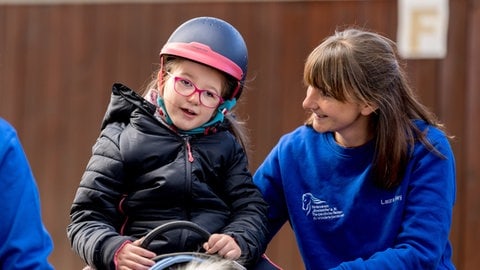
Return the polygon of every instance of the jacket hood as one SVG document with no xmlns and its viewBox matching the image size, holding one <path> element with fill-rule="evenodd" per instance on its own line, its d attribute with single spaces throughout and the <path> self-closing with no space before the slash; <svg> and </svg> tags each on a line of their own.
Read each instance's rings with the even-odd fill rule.
<svg viewBox="0 0 480 270">
<path fill-rule="evenodd" d="M 126 86 L 119 83 L 115 83 L 112 87 L 112 93 L 109 104 L 102 122 L 101 128 L 102 130 L 110 123 L 114 122 L 129 123 L 131 114 L 136 108 L 142 110 L 153 117 L 156 107 L 132 90 Z"/>
</svg>

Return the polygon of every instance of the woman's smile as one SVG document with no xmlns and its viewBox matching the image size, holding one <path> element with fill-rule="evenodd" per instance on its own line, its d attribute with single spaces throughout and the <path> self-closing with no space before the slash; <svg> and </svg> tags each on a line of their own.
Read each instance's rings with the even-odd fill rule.
<svg viewBox="0 0 480 270">
<path fill-rule="evenodd" d="M 327 118 L 328 116 L 324 114 L 320 114 L 315 112 L 312 112 L 314 115 L 316 119 L 320 119 Z"/>
</svg>

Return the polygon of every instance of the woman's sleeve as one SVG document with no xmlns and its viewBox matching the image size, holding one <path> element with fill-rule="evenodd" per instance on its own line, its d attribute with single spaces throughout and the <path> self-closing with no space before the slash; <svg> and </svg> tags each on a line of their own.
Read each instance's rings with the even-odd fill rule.
<svg viewBox="0 0 480 270">
<path fill-rule="evenodd" d="M 286 205 L 282 182 L 279 154 L 280 144 L 277 144 L 271 151 L 256 171 L 253 177 L 254 183 L 260 190 L 268 205 L 268 225 L 269 233 L 268 240 L 269 242 L 282 227 L 288 219 L 288 211 Z"/>
<path fill-rule="evenodd" d="M 119 206 L 124 190 L 123 185 L 124 173 L 123 164 L 119 150 L 118 139 L 120 131 L 110 126 L 104 130 L 92 149 L 92 154 L 77 190 L 70 212 L 71 222 L 68 226 L 67 233 L 73 249 L 88 265 L 103 269 L 114 268 L 113 256 L 118 248 L 129 238 L 118 233 L 124 218 L 119 210 Z"/>
<path fill-rule="evenodd" d="M 42 221 L 39 192 L 32 172 L 29 164 L 19 140 L 13 128 L 4 129 L 0 127 L 0 132 L 2 137 L 0 143 L 0 195 L 2 219 L 0 223 L 0 239 L 2 239 L 0 246 L 0 269 L 53 269 L 48 261 L 48 257 L 52 251 L 53 247 L 52 241 Z M 0 126 L 2 125 L 2 120 L 0 120 Z"/>
<path fill-rule="evenodd" d="M 392 247 L 376 253 L 368 259 L 359 259 L 344 263 L 333 269 L 437 269 L 441 265 L 449 265 L 451 261 L 451 247 L 448 239 L 452 221 L 452 210 L 454 205 L 456 188 L 455 179 L 455 163 L 453 154 L 446 136 L 438 136 L 432 142 L 435 148 L 444 156 L 443 158 L 422 146 L 416 148 L 408 171 L 404 181 L 408 181 L 406 200 L 406 206 L 402 223 L 396 241 Z"/>
</svg>

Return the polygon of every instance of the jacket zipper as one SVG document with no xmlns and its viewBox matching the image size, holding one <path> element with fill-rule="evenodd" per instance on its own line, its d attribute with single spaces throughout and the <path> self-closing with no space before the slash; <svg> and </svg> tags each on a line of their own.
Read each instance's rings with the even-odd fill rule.
<svg viewBox="0 0 480 270">
<path fill-rule="evenodd" d="M 129 219 L 128 215 L 127 217 L 125 214 L 123 207 L 124 202 L 126 199 L 128 195 L 127 194 L 123 194 L 120 201 L 119 201 L 118 205 L 118 209 L 121 214 L 125 215 L 125 216 L 125 218 L 121 226 L 120 231 L 119 230 L 120 235 L 124 235 L 125 228 L 127 223 Z"/>
<path fill-rule="evenodd" d="M 184 138 L 186 145 L 187 157 L 187 159 L 191 164 L 194 160 L 193 155 L 192 155 L 190 143 L 188 138 Z"/>
<path fill-rule="evenodd" d="M 189 220 L 190 218 L 190 214 L 188 210 L 189 208 L 190 210 L 190 204 L 192 185 L 192 164 L 194 160 L 193 155 L 191 149 L 190 141 L 190 137 L 187 136 L 183 138 L 185 146 L 185 156 L 186 160 L 185 165 L 185 186 L 186 192 L 185 201 L 186 205 L 185 210 L 185 214 Z"/>
</svg>

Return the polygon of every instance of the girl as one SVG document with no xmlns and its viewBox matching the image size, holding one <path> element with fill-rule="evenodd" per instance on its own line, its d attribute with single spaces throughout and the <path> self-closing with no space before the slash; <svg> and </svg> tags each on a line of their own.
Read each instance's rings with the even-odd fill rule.
<svg viewBox="0 0 480 270">
<path fill-rule="evenodd" d="M 81 181 L 71 208 L 71 221 L 67 231 L 74 250 L 91 268 L 106 269 L 147 269 L 155 263 L 152 259 L 155 255 L 180 251 L 197 251 L 202 245 L 208 254 L 216 254 L 231 260 L 237 260 L 247 266 L 252 265 L 260 258 L 266 247 L 266 206 L 249 173 L 241 127 L 230 113 L 242 91 L 247 69 L 247 49 L 243 39 L 236 29 L 224 21 L 209 17 L 201 17 L 185 22 L 172 34 L 160 53 L 161 66 L 143 98 L 125 86 L 114 84 L 112 97 L 103 122 L 101 134 L 93 148 L 93 153 Z M 141 237 L 156 227 L 170 220 L 187 220 L 196 223 L 212 234 L 205 244 L 195 233 L 184 230 L 175 230 L 166 234 L 147 249 L 141 247 Z"/>
<path fill-rule="evenodd" d="M 274 148 L 254 175 L 254 182 L 258 185 L 270 206 L 268 211 L 270 240 L 288 219 L 295 234 L 306 269 L 454 269 L 451 259 L 452 251 L 448 237 L 450 229 L 455 195 L 455 169 L 454 158 L 448 139 L 442 130 L 442 126 L 428 110 L 415 97 L 397 60 L 395 43 L 378 34 L 357 29 L 347 29 L 328 38 L 310 53 L 304 66 L 304 80 L 308 88 L 302 106 L 311 114 L 305 125 L 284 136 Z"/>
</svg>

